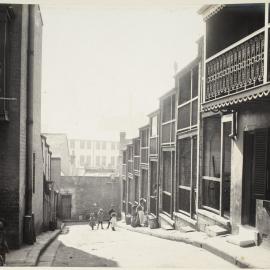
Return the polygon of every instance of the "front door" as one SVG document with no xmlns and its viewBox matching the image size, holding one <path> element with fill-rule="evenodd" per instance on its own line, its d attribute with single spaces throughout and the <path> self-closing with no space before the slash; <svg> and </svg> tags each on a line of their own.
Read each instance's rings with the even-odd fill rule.
<svg viewBox="0 0 270 270">
<path fill-rule="evenodd" d="M 71 198 L 72 198 L 71 194 L 66 194 L 62 195 L 62 219 L 66 220 L 71 219 Z"/>
<path fill-rule="evenodd" d="M 150 212 L 155 215 L 157 215 L 157 194 L 158 190 L 157 179 L 157 161 L 150 161 Z"/>
</svg>

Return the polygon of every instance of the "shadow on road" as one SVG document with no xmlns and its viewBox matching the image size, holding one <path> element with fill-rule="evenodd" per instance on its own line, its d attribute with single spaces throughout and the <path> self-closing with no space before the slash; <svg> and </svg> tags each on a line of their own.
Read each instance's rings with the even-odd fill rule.
<svg viewBox="0 0 270 270">
<path fill-rule="evenodd" d="M 116 261 L 111 260 L 93 255 L 91 254 L 75 248 L 66 246 L 62 243 L 61 243 L 58 249 L 52 265 L 52 266 L 67 267 L 117 267 L 118 265 Z"/>
</svg>

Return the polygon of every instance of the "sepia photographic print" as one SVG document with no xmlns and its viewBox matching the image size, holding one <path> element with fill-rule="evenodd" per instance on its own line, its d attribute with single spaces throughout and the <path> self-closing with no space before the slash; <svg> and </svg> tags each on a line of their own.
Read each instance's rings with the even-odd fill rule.
<svg viewBox="0 0 270 270">
<path fill-rule="evenodd" d="M 254 1 L 222 2 L 164 0 L 109 0 L 15 1 L 0 2 L 0 267 L 88 267 L 224 269 L 243 268 L 270 269 L 270 3 Z"/>
</svg>

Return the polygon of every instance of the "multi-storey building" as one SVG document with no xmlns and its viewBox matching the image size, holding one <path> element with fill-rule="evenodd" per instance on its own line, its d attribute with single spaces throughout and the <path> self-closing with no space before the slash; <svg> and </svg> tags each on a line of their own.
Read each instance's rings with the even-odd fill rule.
<svg viewBox="0 0 270 270">
<path fill-rule="evenodd" d="M 74 157 L 75 167 L 80 170 L 84 171 L 85 168 L 92 169 L 111 169 L 119 171 L 119 142 L 113 141 L 97 141 L 91 140 L 73 139 L 69 139 L 69 144 L 70 154 Z"/>
<path fill-rule="evenodd" d="M 175 195 L 174 191 L 175 175 L 175 138 L 176 108 L 176 89 L 174 88 L 160 98 L 160 164 L 160 195 L 160 212 L 159 216 L 161 224 L 165 224 L 168 226 L 173 226 L 174 199 Z"/>
<path fill-rule="evenodd" d="M 23 241 L 32 244 L 35 240 L 35 233 L 41 232 L 43 228 L 43 180 L 42 153 L 40 136 L 41 126 L 41 64 L 42 20 L 40 11 L 38 5 L 14 5 L 0 4 L 0 50 L 0 150 L 1 154 L 0 171 L 0 218 L 5 219 L 8 225 L 6 229 L 8 245 L 12 248 L 19 248 Z"/>
<path fill-rule="evenodd" d="M 262 4 L 234 5 L 207 5 L 202 7 L 199 12 L 205 20 L 206 30 L 205 38 L 204 79 L 201 108 L 202 112 L 202 138 L 200 146 L 202 150 L 200 182 L 201 188 L 199 207 L 204 210 L 199 221 L 202 229 L 210 224 L 217 222 L 236 233 L 249 232 L 256 242 L 264 238 L 270 240 L 270 186 L 269 129 L 270 125 L 269 78 L 269 3 Z"/>
<path fill-rule="evenodd" d="M 187 225 L 212 235 L 216 233 L 216 226 L 219 226 L 219 233 L 234 234 L 227 238 L 228 242 L 240 245 L 244 243 L 251 244 L 270 243 L 270 135 L 270 109 L 269 35 L 269 3 L 265 4 L 205 5 L 198 12 L 203 16 L 206 26 L 206 34 L 198 42 L 198 56 L 175 75 L 175 88 L 160 98 L 160 107 L 157 114 L 158 129 L 155 128 L 154 114 L 149 115 L 150 135 L 145 142 L 140 128 L 140 162 L 144 165 L 139 171 L 139 197 L 147 200 L 148 206 L 145 213 L 157 216 L 160 226 L 180 229 Z M 136 195 L 136 184 L 128 186 L 127 175 L 123 169 L 123 204 L 127 202 L 131 204 Z M 157 209 L 153 208 L 155 195 L 157 194 Z M 136 165 L 134 153 L 133 160 L 133 179 Z M 124 164 L 128 164 L 129 158 L 123 158 Z M 149 155 L 144 152 L 150 144 Z M 135 138 L 132 145 L 135 153 Z M 155 151 L 156 140 L 158 147 Z M 157 182 L 157 190 L 154 188 Z"/>
</svg>

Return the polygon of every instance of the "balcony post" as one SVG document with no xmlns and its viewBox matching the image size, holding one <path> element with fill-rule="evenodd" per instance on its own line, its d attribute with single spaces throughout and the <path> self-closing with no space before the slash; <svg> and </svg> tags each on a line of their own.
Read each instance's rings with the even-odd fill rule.
<svg viewBox="0 0 270 270">
<path fill-rule="evenodd" d="M 267 3 L 265 3 L 265 22 L 264 39 L 264 84 L 267 83 L 268 77 L 267 79 L 268 70 L 268 66 L 267 68 L 268 62 L 268 32 L 269 14 L 269 4 Z"/>
</svg>

